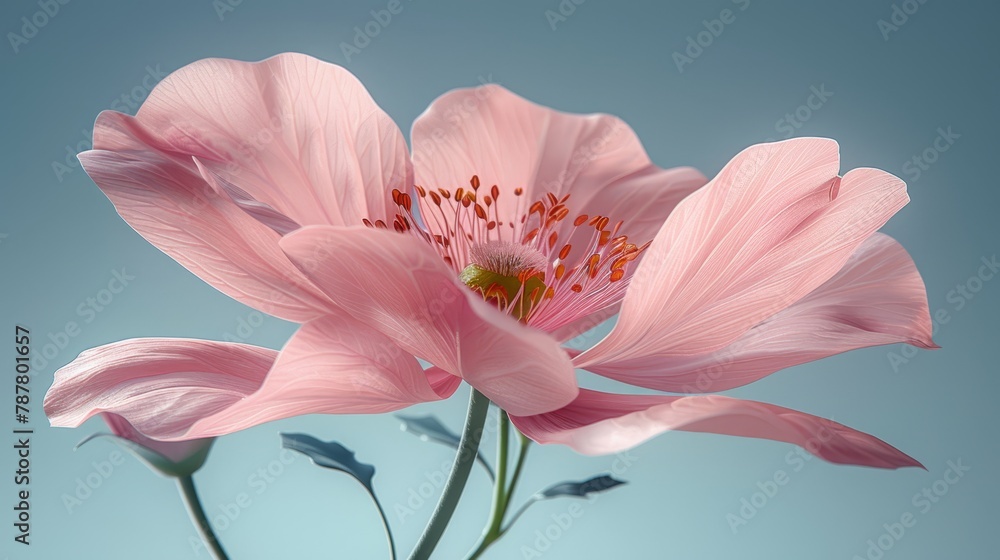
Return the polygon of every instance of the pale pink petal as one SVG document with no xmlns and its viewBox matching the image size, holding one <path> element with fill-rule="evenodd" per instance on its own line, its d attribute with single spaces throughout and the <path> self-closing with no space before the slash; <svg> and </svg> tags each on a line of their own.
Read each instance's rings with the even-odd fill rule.
<svg viewBox="0 0 1000 560">
<path fill-rule="evenodd" d="M 703 174 L 694 168 L 682 167 L 661 169 L 651 166 L 643 170 L 626 176 L 594 191 L 592 196 L 581 210 L 581 214 L 607 216 L 612 222 L 623 221 L 621 232 L 629 237 L 629 241 L 637 245 L 641 245 L 653 239 L 669 215 L 683 199 L 705 185 L 708 181 Z M 568 240 L 574 247 L 583 246 L 593 233 L 592 228 L 581 228 Z"/>
<path fill-rule="evenodd" d="M 502 194 L 495 202 L 501 221 L 513 224 L 514 229 L 498 228 L 501 233 L 509 232 L 513 240 L 521 240 L 525 226 L 520 220 L 531 203 L 551 192 L 558 200 L 569 193 L 567 204 L 572 217 L 565 221 L 558 237 L 568 241 L 573 217 L 583 213 L 595 213 L 626 221 L 625 234 L 634 218 L 636 231 L 651 238 L 677 200 L 705 182 L 704 176 L 689 168 L 663 171 L 652 165 L 639 140 L 629 126 L 616 117 L 600 114 L 582 115 L 559 112 L 528 101 L 499 86 L 491 85 L 451 91 L 436 99 L 414 123 L 412 131 L 413 159 L 417 184 L 429 189 L 469 187 L 470 178 L 476 174 L 487 190 L 496 184 Z M 523 188 L 522 196 L 514 196 L 514 189 Z"/>
<path fill-rule="evenodd" d="M 149 438 L 136 430 L 125 418 L 113 413 L 103 413 L 102 416 L 114 435 L 130 440 L 141 446 L 152 450 L 175 463 L 181 463 L 204 451 L 207 446 L 212 446 L 213 438 L 207 438 L 178 441 L 162 441 Z"/>
<path fill-rule="evenodd" d="M 271 420 L 313 413 L 336 414 L 375 414 L 398 410 L 418 403 L 436 401 L 451 395 L 459 384 L 435 375 L 427 375 L 413 356 L 384 335 L 356 320 L 345 316 L 332 316 L 303 325 L 282 350 L 273 368 L 256 392 L 218 413 L 195 422 L 184 436 L 220 435 L 233 432 Z"/>
<path fill-rule="evenodd" d="M 591 371 L 626 383 L 664 391 L 689 393 L 723 391 L 753 382 L 778 370 L 858 348 L 903 342 L 924 348 L 936 348 L 931 338 L 932 325 L 924 285 L 915 265 L 901 245 L 887 236 L 877 233 L 863 243 L 836 275 L 807 296 L 754 327 L 728 346 L 711 353 L 691 356 L 666 356 L 648 355 L 616 361 L 613 366 L 596 364 L 590 366 Z"/>
<path fill-rule="evenodd" d="M 587 333 L 603 323 L 618 313 L 620 309 L 620 303 L 617 303 L 586 315 L 552 330 L 549 334 L 557 340 L 564 343 Z"/>
<path fill-rule="evenodd" d="M 44 408 L 52 426 L 77 427 L 96 413 L 111 413 L 119 415 L 146 436 L 163 440 L 184 434 L 195 421 L 223 410 L 258 389 L 278 354 L 273 350 L 248 345 L 199 340 L 146 338 L 126 340 L 87 350 L 76 359 L 56 372 L 54 382 L 45 397 Z"/>
<path fill-rule="evenodd" d="M 407 189 L 412 183 L 412 170 L 404 137 L 390 118 L 378 107 L 360 81 L 345 69 L 302 54 L 285 53 L 254 63 L 223 59 L 203 59 L 184 67 L 159 82 L 135 116 L 170 151 L 199 158 L 206 169 L 225 178 L 259 204 L 263 204 L 299 224 L 360 225 L 363 218 L 386 219 L 391 188 Z"/>
<path fill-rule="evenodd" d="M 578 358 L 577 367 L 590 367 L 597 363 L 613 368 L 619 361 L 641 359 L 647 356 L 697 355 L 721 349 L 764 320 L 794 303 L 836 274 L 858 246 L 908 201 L 904 183 L 890 174 L 872 169 L 859 169 L 837 178 L 838 156 L 836 143 L 827 139 L 794 139 L 748 148 L 727 165 L 711 183 L 683 200 L 669 217 L 634 274 L 614 329 L 604 340 Z"/>
<path fill-rule="evenodd" d="M 435 378 L 433 387 L 416 360 L 383 335 L 348 317 L 327 317 L 302 326 L 279 355 L 277 351 L 240 344 L 180 339 L 132 339 L 89 350 L 56 373 L 55 381 L 45 398 L 45 410 L 53 426 L 77 426 L 96 413 L 111 413 L 121 416 L 145 436 L 162 440 L 202 438 L 226 434 L 276 419 L 311 413 L 381 413 L 448 396 L 455 386 Z"/>
<path fill-rule="evenodd" d="M 714 395 L 706 396 L 668 396 L 611 394 L 582 389 L 576 400 L 565 408 L 549 413 L 525 417 L 512 416 L 511 420 L 519 430 L 532 440 L 546 444 L 557 443 L 566 445 L 583 454 L 596 455 L 615 453 L 631 448 L 661 433 L 671 430 L 713 433 L 765 439 L 793 443 L 830 462 L 882 468 L 923 467 L 919 462 L 879 439 L 832 421 L 774 405 Z"/>
<path fill-rule="evenodd" d="M 191 158 L 163 151 L 155 144 L 156 140 L 133 117 L 104 111 L 95 125 L 95 145 L 113 147 L 113 151 L 99 149 L 81 153 L 79 158 L 84 168 L 111 201 L 122 218 L 148 241 L 176 260 L 183 266 L 216 288 L 241 302 L 281 318 L 301 322 L 317 317 L 330 301 L 304 278 L 276 245 L 280 235 L 271 227 L 253 217 L 228 198 L 216 192 L 205 182 Z"/>
<path fill-rule="evenodd" d="M 423 371 L 427 377 L 428 382 L 434 390 L 444 398 L 450 397 L 458 389 L 463 379 L 435 366 L 431 366 Z"/>
<path fill-rule="evenodd" d="M 544 333 L 523 325 L 489 305 L 477 294 L 460 283 L 455 273 L 427 243 L 411 235 L 366 228 L 337 228 L 313 226 L 297 230 L 282 239 L 281 246 L 295 264 L 342 308 L 359 320 L 393 339 L 402 348 L 450 373 L 461 377 L 503 408 L 514 413 L 529 414 L 556 409 L 572 400 L 577 390 L 573 368 L 556 341 Z"/>
</svg>

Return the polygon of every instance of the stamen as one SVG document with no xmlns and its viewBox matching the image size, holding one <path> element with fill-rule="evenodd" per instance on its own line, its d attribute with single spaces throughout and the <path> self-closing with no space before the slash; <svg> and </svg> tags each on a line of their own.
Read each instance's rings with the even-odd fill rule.
<svg viewBox="0 0 1000 560">
<path fill-rule="evenodd" d="M 450 189 L 415 185 L 412 191 L 391 190 L 392 200 L 400 211 L 389 217 L 392 229 L 400 233 L 416 235 L 428 242 L 459 275 L 463 282 L 503 311 L 542 329 L 554 328 L 620 301 L 630 280 L 630 266 L 649 246 L 648 242 L 636 245 L 620 232 L 624 224 L 605 215 L 579 214 L 569 223 L 565 223 L 571 214 L 570 194 L 542 193 L 531 199 L 524 198 L 524 187 L 511 188 L 514 197 L 501 209 L 499 202 L 503 189 L 494 183 L 480 193 L 483 184 L 478 175 L 472 175 L 467 186 Z M 419 197 L 422 223 L 430 226 L 430 232 L 414 217 L 412 195 Z M 366 218 L 361 221 L 368 228 L 390 229 L 385 221 Z"/>
</svg>

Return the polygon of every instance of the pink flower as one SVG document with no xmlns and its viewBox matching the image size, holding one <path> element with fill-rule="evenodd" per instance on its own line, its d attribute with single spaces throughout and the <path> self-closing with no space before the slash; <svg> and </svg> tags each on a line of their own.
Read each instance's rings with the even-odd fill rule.
<svg viewBox="0 0 1000 560">
<path fill-rule="evenodd" d="M 89 436 L 76 446 L 79 447 L 94 439 L 105 437 L 113 438 L 120 445 L 144 462 L 153 470 L 165 476 L 174 477 L 186 477 L 201 469 L 214 442 L 214 438 L 195 439 L 180 441 L 157 441 L 140 434 L 126 419 L 112 413 L 101 414 L 112 433 L 96 433 Z"/>
<path fill-rule="evenodd" d="M 283 54 L 256 64 L 210 58 L 183 68 L 160 83 L 134 117 L 107 111 L 97 119 L 93 150 L 79 155 L 84 167 L 133 229 L 203 279 L 246 305 L 304 324 L 279 353 L 251 346 L 194 340 L 148 339 L 125 341 L 90 350 L 58 372 L 44 404 L 54 426 L 76 426 L 100 411 L 118 413 L 148 437 L 174 441 L 225 434 L 272 420 L 306 413 L 379 413 L 449 397 L 464 379 L 508 412 L 519 429 L 536 442 L 565 444 L 587 454 L 620 452 L 666 430 L 702 431 L 779 440 L 801 445 L 829 461 L 890 468 L 920 464 L 881 440 L 827 420 L 777 406 L 720 396 L 615 395 L 577 388 L 575 367 L 641 387 L 678 393 L 715 392 L 747 384 L 780 369 L 856 348 L 901 342 L 932 348 L 931 325 L 922 280 L 905 250 L 877 230 L 908 201 L 903 181 L 881 170 L 857 169 L 840 176 L 837 143 L 810 137 L 754 146 L 738 154 L 710 183 L 693 168 L 661 169 L 652 164 L 631 128 L 610 115 L 568 115 L 533 104 L 496 85 L 452 91 L 435 100 L 413 125 L 411 159 L 400 131 L 350 72 L 303 55 Z M 618 313 L 612 333 L 582 353 L 560 345 Z"/>
</svg>

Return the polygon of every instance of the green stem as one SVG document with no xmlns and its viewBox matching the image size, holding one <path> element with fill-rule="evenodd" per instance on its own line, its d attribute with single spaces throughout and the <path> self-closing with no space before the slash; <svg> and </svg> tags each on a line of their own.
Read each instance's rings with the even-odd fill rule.
<svg viewBox="0 0 1000 560">
<path fill-rule="evenodd" d="M 473 463 L 475 462 L 489 406 L 489 399 L 473 388 L 471 392 L 466 421 L 461 437 L 458 452 L 449 477 L 445 484 L 442 494 L 427 526 L 410 556 L 410 560 L 428 560 L 444 532 L 456 508 L 469 476 Z"/>
<path fill-rule="evenodd" d="M 506 493 L 509 441 L 509 419 L 507 413 L 501 409 L 498 421 L 498 437 L 496 470 L 497 474 L 494 486 L 493 506 L 489 523 L 486 532 L 486 538 L 495 537 L 501 527 L 506 499 Z"/>
<path fill-rule="evenodd" d="M 539 499 L 534 496 L 527 501 L 512 515 L 510 520 L 506 526 L 501 530 L 501 535 L 507 531 L 527 510 L 530 506 L 534 504 Z"/>
<path fill-rule="evenodd" d="M 500 437 L 498 443 L 498 454 L 497 475 L 495 486 L 493 507 L 489 523 L 477 547 L 469 556 L 469 560 L 474 560 L 478 558 L 495 542 L 505 533 L 509 526 L 504 527 L 503 523 L 523 468 L 531 441 L 518 432 L 520 443 L 517 460 L 508 487 L 506 479 L 509 425 L 508 415 L 502 410 L 501 414 Z"/>
<path fill-rule="evenodd" d="M 213 531 L 197 494 L 192 477 L 189 475 L 177 478 L 177 482 L 181 495 L 192 521 L 204 542 L 216 560 L 228 560 L 228 556 Z"/>
<path fill-rule="evenodd" d="M 387 538 L 390 556 L 390 560 L 396 560 L 396 548 L 392 532 L 384 510 L 379 500 L 372 493 L 372 497 L 382 521 Z"/>
<path fill-rule="evenodd" d="M 518 431 L 519 439 L 519 452 L 510 484 L 506 493 L 506 502 L 504 508 L 504 514 L 509 508 L 510 502 L 513 496 L 524 465 L 526 461 L 527 453 L 531 445 L 532 441 Z M 513 520 L 505 527 L 501 528 L 500 535 L 502 536 L 513 522 Z"/>
</svg>

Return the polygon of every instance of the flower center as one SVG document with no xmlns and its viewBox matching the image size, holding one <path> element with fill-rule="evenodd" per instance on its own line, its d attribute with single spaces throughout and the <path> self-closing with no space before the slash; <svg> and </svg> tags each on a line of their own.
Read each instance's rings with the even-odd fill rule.
<svg viewBox="0 0 1000 560">
<path fill-rule="evenodd" d="M 546 192 L 539 199 L 528 200 L 522 187 L 503 191 L 496 185 L 486 188 L 474 174 L 466 187 L 452 190 L 414 185 L 414 193 L 419 200 L 419 220 L 410 193 L 392 189 L 392 199 L 398 210 L 392 218 L 391 226 L 382 220 L 363 219 L 365 226 L 415 235 L 429 243 L 460 276 L 462 282 L 502 310 L 535 327 L 550 331 L 621 301 L 631 276 L 632 264 L 650 244 L 635 245 L 622 233 L 623 221 L 612 222 L 608 216 L 580 214 L 570 221 L 569 196 Z"/>
<path fill-rule="evenodd" d="M 487 301 L 495 304 L 502 310 L 507 310 L 520 320 L 526 321 L 533 310 L 542 300 L 546 291 L 544 280 L 546 265 L 546 257 L 537 250 L 522 244 L 504 241 L 493 241 L 472 246 L 469 253 L 472 262 L 460 273 L 460 280 L 472 289 L 482 294 Z"/>
</svg>

